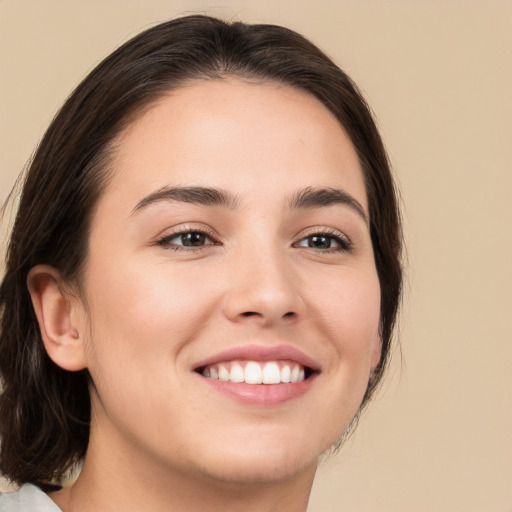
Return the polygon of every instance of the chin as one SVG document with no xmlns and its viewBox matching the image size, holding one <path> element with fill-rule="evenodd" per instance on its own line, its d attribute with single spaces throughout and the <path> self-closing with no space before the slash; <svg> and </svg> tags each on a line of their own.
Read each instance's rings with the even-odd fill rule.
<svg viewBox="0 0 512 512">
<path fill-rule="evenodd" d="M 225 459 L 222 464 L 217 464 L 215 468 L 203 468 L 203 470 L 211 479 L 228 485 L 232 484 L 237 486 L 244 485 L 270 485 L 277 484 L 297 478 L 301 475 L 311 472 L 311 478 L 313 477 L 317 464 L 317 458 L 310 459 L 306 460 L 296 455 L 291 455 L 278 457 L 271 455 L 263 458 L 260 453 L 258 456 L 243 458 L 239 458 L 231 463 L 227 463 Z"/>
<path fill-rule="evenodd" d="M 217 443 L 202 452 L 201 471 L 217 481 L 235 485 L 247 484 L 272 485 L 299 477 L 300 475 L 309 474 L 313 477 L 320 457 L 324 451 L 329 449 L 334 439 L 328 442 L 309 444 L 302 439 L 293 439 L 287 435 L 287 439 L 267 437 L 262 433 L 258 440 L 265 439 L 264 443 L 258 442 L 250 443 L 248 438 L 246 443 Z M 215 448 L 219 446 L 223 447 L 219 450 Z"/>
</svg>

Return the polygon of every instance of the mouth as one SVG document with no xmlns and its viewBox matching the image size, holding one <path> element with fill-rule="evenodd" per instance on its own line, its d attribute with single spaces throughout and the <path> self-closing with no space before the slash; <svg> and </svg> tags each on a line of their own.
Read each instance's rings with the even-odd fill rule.
<svg viewBox="0 0 512 512">
<path fill-rule="evenodd" d="M 198 363 L 192 370 L 212 389 L 236 399 L 242 403 L 262 406 L 279 405 L 299 397 L 307 393 L 320 373 L 320 367 L 314 360 L 295 348 L 285 345 L 272 347 L 256 345 L 250 345 L 227 350 Z"/>
<path fill-rule="evenodd" d="M 288 360 L 257 361 L 249 360 L 231 360 L 203 366 L 197 368 L 196 372 L 206 378 L 224 382 L 239 383 L 244 383 L 252 385 L 258 385 L 262 384 L 266 385 L 287 384 L 302 382 L 313 375 L 314 370 L 297 362 Z"/>
</svg>

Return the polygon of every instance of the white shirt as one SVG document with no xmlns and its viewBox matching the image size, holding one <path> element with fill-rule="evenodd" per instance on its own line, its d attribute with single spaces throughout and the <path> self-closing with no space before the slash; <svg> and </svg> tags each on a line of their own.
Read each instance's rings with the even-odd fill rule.
<svg viewBox="0 0 512 512">
<path fill-rule="evenodd" d="M 0 512 L 62 512 L 60 508 L 39 488 L 31 484 L 25 484 L 17 491 L 0 494 Z"/>
</svg>

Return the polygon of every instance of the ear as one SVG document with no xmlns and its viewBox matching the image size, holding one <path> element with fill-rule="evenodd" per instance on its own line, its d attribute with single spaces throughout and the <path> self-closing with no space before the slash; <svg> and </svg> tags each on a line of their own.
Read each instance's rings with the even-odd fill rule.
<svg viewBox="0 0 512 512">
<path fill-rule="evenodd" d="M 51 266 L 45 265 L 38 265 L 30 270 L 27 282 L 32 301 L 38 321 L 42 339 L 49 357 L 60 367 L 69 371 L 76 371 L 84 369 L 87 365 L 84 350 L 84 341 L 73 321 L 77 315 L 77 310 L 81 307 L 81 302 L 65 292 L 65 287 L 59 272 Z"/>
</svg>

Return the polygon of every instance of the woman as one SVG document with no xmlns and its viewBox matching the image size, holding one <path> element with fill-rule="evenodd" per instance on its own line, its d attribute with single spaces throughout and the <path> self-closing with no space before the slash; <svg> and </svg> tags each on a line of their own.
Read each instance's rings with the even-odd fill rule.
<svg viewBox="0 0 512 512">
<path fill-rule="evenodd" d="M 349 78 L 312 44 L 294 32 L 277 26 L 232 24 L 204 16 L 189 16 L 153 27 L 116 50 L 79 85 L 48 129 L 28 171 L 9 247 L 1 295 L 0 369 L 4 385 L 0 405 L 0 471 L 23 487 L 0 502 L 8 510 L 181 510 L 305 511 L 319 456 L 338 442 L 373 393 L 385 369 L 400 293 L 400 226 L 396 197 L 384 148 L 366 104 Z M 82 471 L 73 486 L 57 490 L 47 487 L 83 460 Z"/>
</svg>

